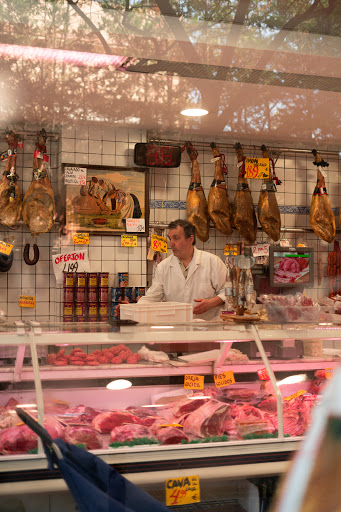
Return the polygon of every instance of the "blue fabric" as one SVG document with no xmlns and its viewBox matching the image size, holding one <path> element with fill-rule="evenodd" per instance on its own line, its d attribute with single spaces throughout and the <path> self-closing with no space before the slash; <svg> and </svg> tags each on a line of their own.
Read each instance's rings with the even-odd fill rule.
<svg viewBox="0 0 341 512">
<path fill-rule="evenodd" d="M 60 439 L 55 439 L 54 443 L 58 446 L 63 456 L 63 460 L 59 459 L 45 447 L 50 469 L 53 470 L 53 463 L 56 463 L 76 502 L 81 512 L 169 512 L 169 509 L 123 477 L 120 473 L 93 454 L 75 446 L 66 443 Z"/>
</svg>

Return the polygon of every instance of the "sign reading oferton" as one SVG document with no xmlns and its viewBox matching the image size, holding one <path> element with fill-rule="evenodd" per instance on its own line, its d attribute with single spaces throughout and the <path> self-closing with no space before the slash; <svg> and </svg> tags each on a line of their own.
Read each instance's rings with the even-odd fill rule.
<svg viewBox="0 0 341 512">
<path fill-rule="evenodd" d="M 68 166 L 64 167 L 64 184 L 67 185 L 86 185 L 86 168 L 79 167 L 77 166 Z"/>
<path fill-rule="evenodd" d="M 52 260 L 54 273 L 56 278 L 57 284 L 63 284 L 63 272 L 90 272 L 90 265 L 88 257 L 88 248 L 82 250 L 58 254 L 52 256 Z"/>
</svg>

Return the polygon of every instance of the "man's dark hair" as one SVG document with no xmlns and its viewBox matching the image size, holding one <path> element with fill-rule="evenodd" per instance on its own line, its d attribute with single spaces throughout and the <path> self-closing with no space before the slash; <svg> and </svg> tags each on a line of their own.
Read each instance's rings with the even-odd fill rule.
<svg viewBox="0 0 341 512">
<path fill-rule="evenodd" d="M 184 232 L 185 238 L 189 238 L 193 234 L 194 238 L 192 245 L 195 245 L 196 241 L 195 227 L 188 221 L 183 219 L 178 219 L 169 223 L 168 228 L 168 230 L 175 229 L 179 226 L 183 228 Z"/>
</svg>

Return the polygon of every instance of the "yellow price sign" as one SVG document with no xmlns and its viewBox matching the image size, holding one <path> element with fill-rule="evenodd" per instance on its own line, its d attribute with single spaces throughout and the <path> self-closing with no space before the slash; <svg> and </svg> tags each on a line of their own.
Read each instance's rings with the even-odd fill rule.
<svg viewBox="0 0 341 512">
<path fill-rule="evenodd" d="M 269 178 L 270 173 L 269 172 L 269 158 L 245 158 L 245 172 L 244 177 L 250 179 L 265 179 Z"/>
<path fill-rule="evenodd" d="M 184 378 L 184 388 L 187 389 L 194 389 L 198 390 L 204 389 L 204 376 L 198 375 L 185 375 Z"/>
<path fill-rule="evenodd" d="M 234 256 L 238 255 L 238 245 L 236 244 L 226 244 L 224 248 L 224 255 L 230 256 L 228 255 Z"/>
<path fill-rule="evenodd" d="M 89 245 L 89 233 L 78 233 L 74 235 L 73 234 L 72 240 L 73 238 L 73 244 L 76 245 L 76 244 L 83 245 Z"/>
<path fill-rule="evenodd" d="M 35 308 L 36 301 L 36 297 L 34 296 L 20 295 L 19 298 L 19 307 L 34 308 Z"/>
<path fill-rule="evenodd" d="M 285 397 L 286 402 L 287 401 L 291 401 L 290 400 L 298 397 L 306 393 L 308 391 L 304 390 L 299 390 L 298 392 L 294 393 L 294 394 L 287 397 Z"/>
<path fill-rule="evenodd" d="M 137 236 L 135 235 L 121 235 L 121 246 L 124 247 L 136 247 L 137 245 Z"/>
<path fill-rule="evenodd" d="M 166 479 L 166 506 L 183 505 L 192 503 L 196 503 L 200 502 L 200 488 L 199 475 L 189 476 L 178 478 Z"/>
<path fill-rule="evenodd" d="M 153 234 L 151 234 L 151 248 L 155 251 L 165 253 L 167 253 L 167 239 L 164 237 Z"/>
<path fill-rule="evenodd" d="M 326 368 L 325 371 L 326 379 L 328 379 L 328 380 L 332 378 L 334 374 L 335 369 L 333 368 Z"/>
<path fill-rule="evenodd" d="M 235 383 L 235 379 L 234 376 L 233 371 L 229 370 L 220 374 L 214 375 L 215 386 L 218 388 L 224 387 Z"/>
<path fill-rule="evenodd" d="M 11 255 L 10 254 L 13 248 L 13 245 L 2 241 L 0 241 L 0 253 L 7 255 Z"/>
</svg>

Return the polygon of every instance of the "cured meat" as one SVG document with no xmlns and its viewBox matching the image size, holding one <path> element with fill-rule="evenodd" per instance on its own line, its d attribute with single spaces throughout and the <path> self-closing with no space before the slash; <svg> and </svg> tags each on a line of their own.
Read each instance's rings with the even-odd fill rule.
<svg viewBox="0 0 341 512">
<path fill-rule="evenodd" d="M 187 219 L 195 228 L 197 237 L 203 242 L 207 241 L 209 237 L 209 220 L 207 203 L 204 191 L 201 183 L 201 179 L 199 167 L 197 160 L 198 153 L 192 146 L 191 142 L 186 142 L 187 152 L 191 160 L 192 166 L 192 175 L 191 180 L 187 194 L 186 205 Z"/>
<path fill-rule="evenodd" d="M 172 409 L 172 412 L 175 417 L 179 417 L 187 413 L 193 412 L 194 411 L 203 405 L 208 399 L 198 398 L 200 399 L 189 399 L 185 398 L 185 399 L 179 401 L 176 406 Z"/>
<path fill-rule="evenodd" d="M 113 428 L 110 434 L 111 441 L 118 442 L 131 441 L 134 439 L 146 437 L 155 439 L 154 435 L 149 428 L 143 425 L 135 424 L 131 424 L 127 425 L 123 425 Z"/>
<path fill-rule="evenodd" d="M 227 236 L 231 235 L 233 230 L 232 210 L 229 201 L 226 185 L 222 171 L 222 163 L 221 159 L 222 157 L 215 143 L 213 141 L 210 146 L 215 160 L 215 168 L 214 179 L 211 185 L 208 198 L 208 213 L 210 218 L 217 229 Z"/>
<path fill-rule="evenodd" d="M 48 177 L 45 160 L 47 158 L 44 154 L 46 151 L 46 132 L 43 128 L 37 135 L 36 148 L 33 159 L 33 172 L 32 181 L 26 193 L 23 201 L 22 214 L 24 220 L 33 236 L 50 231 L 54 223 L 55 213 L 55 203 L 53 190 Z"/>
<path fill-rule="evenodd" d="M 195 411 L 188 415 L 183 425 L 185 434 L 192 434 L 197 437 L 204 438 L 209 436 L 220 435 L 223 433 L 222 425 L 228 409 L 228 405 L 216 400 L 210 400 Z"/>
<path fill-rule="evenodd" d="M 239 172 L 236 195 L 235 193 L 233 208 L 233 220 L 235 226 L 241 235 L 247 242 L 251 244 L 255 242 L 257 234 L 257 221 L 252 197 L 247 180 L 244 176 L 245 172 L 245 158 L 243 155 L 243 150 L 240 143 L 236 143 L 234 147 L 237 153 Z"/>
<path fill-rule="evenodd" d="M 5 135 L 9 147 L 8 152 L 8 156 L 2 178 L 0 182 L 0 223 L 9 227 L 16 225 L 20 217 L 22 209 L 22 203 L 21 192 L 17 182 L 18 176 L 16 172 L 16 163 L 17 153 L 16 149 L 19 141 L 15 133 L 11 130 L 6 129 Z"/>
<path fill-rule="evenodd" d="M 141 424 L 142 422 L 139 418 L 130 413 L 126 411 L 116 410 L 104 412 L 95 416 L 92 422 L 92 427 L 101 433 L 108 433 L 114 428 L 121 425 L 128 423 L 132 423 Z"/>
<path fill-rule="evenodd" d="M 327 271 L 327 275 L 329 278 L 329 298 L 333 298 L 334 296 L 339 294 L 341 287 L 341 253 L 340 247 L 338 241 L 334 240 L 334 250 L 329 253 L 327 261 L 328 262 Z"/>
<path fill-rule="evenodd" d="M 71 444 L 76 445 L 80 444 L 85 445 L 86 449 L 90 450 L 102 448 L 103 444 L 100 434 L 93 428 L 89 426 L 68 426 L 65 430 L 65 441 Z"/>
<path fill-rule="evenodd" d="M 261 189 L 258 202 L 258 218 L 261 225 L 266 234 L 273 240 L 277 242 L 280 238 L 281 218 L 275 192 L 276 188 L 273 180 L 273 176 L 270 167 L 270 172 L 269 179 L 264 179 Z M 261 148 L 264 158 L 269 158 L 269 154 L 265 145 L 262 145 Z M 270 166 L 272 164 L 274 170 L 274 164 L 272 159 L 269 159 Z"/>
<path fill-rule="evenodd" d="M 158 431 L 157 436 L 158 440 L 160 441 L 162 445 L 177 444 L 181 443 L 182 439 L 183 440 L 189 441 L 189 437 L 180 429 L 175 427 L 164 427 L 166 428 L 162 428 Z"/>
<path fill-rule="evenodd" d="M 317 182 L 313 194 L 310 208 L 309 223 L 316 235 L 326 242 L 330 243 L 334 240 L 336 233 L 336 226 L 334 214 L 332 210 L 325 183 L 325 179 L 321 168 L 329 166 L 329 164 L 322 159 L 317 151 L 313 150 L 312 152 L 315 158 L 314 165 L 317 165 L 318 172 L 317 173 Z"/>
</svg>

